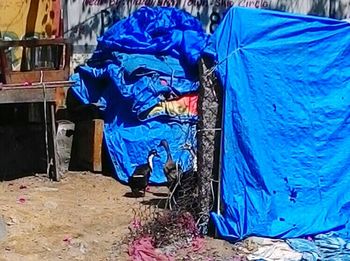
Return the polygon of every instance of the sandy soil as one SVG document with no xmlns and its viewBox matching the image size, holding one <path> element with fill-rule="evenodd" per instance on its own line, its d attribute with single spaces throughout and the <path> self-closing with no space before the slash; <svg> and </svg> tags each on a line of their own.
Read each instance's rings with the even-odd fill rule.
<svg viewBox="0 0 350 261">
<path fill-rule="evenodd" d="M 24 260 L 129 260 L 125 250 L 119 243 L 124 239 L 128 232 L 128 227 L 133 217 L 133 209 L 140 205 L 140 201 L 144 200 L 143 204 L 148 205 L 159 200 L 159 195 L 164 194 L 164 188 L 153 187 L 143 200 L 127 197 L 129 188 L 120 184 L 112 178 L 88 173 L 68 173 L 60 183 L 52 182 L 41 176 L 23 178 L 12 181 L 0 182 L 0 215 L 6 224 L 6 237 L 0 241 L 0 260 L 7 260 L 11 261 Z M 222 241 L 210 239 L 206 239 L 206 246 L 203 252 L 203 261 L 209 252 L 218 257 L 210 260 L 227 260 L 234 255 L 231 245 Z"/>
</svg>

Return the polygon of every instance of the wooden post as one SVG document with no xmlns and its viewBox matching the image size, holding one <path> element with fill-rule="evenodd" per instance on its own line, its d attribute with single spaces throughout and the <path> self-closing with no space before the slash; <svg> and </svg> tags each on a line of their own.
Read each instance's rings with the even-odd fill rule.
<svg viewBox="0 0 350 261">
<path fill-rule="evenodd" d="M 72 155 L 71 159 L 73 170 L 86 170 L 94 172 L 102 172 L 102 149 L 103 135 L 104 121 L 101 119 L 93 119 L 75 123 L 75 128 L 72 149 Z"/>
<path fill-rule="evenodd" d="M 50 130 L 51 136 L 51 141 L 52 147 L 50 150 L 50 154 L 49 159 L 50 157 L 50 163 L 52 163 L 50 172 L 51 174 L 51 178 L 55 181 L 60 181 L 61 176 L 59 172 L 58 163 L 57 143 L 56 140 L 56 129 L 55 110 L 55 105 L 53 102 L 50 106 L 50 111 L 51 115 L 50 119 L 51 123 L 51 132 Z"/>
<path fill-rule="evenodd" d="M 101 172 L 102 170 L 102 148 L 104 123 L 103 120 L 95 120 L 97 119 L 93 120 L 93 132 L 92 137 L 93 141 L 92 156 L 92 170 L 95 172 Z"/>
<path fill-rule="evenodd" d="M 221 108 L 222 104 L 221 93 L 218 83 L 213 73 L 206 75 L 208 70 L 208 66 L 204 60 L 201 60 L 200 65 L 200 85 L 198 104 L 198 110 L 199 118 L 197 135 L 198 149 L 198 182 L 199 194 L 200 210 L 203 215 L 200 224 L 200 229 L 203 234 L 208 234 L 209 214 L 213 205 L 220 214 L 220 190 L 220 186 L 214 186 L 215 195 L 212 195 L 211 190 L 211 184 L 213 180 L 219 180 L 219 175 L 221 132 Z M 216 199 L 212 197 L 216 195 Z"/>
</svg>

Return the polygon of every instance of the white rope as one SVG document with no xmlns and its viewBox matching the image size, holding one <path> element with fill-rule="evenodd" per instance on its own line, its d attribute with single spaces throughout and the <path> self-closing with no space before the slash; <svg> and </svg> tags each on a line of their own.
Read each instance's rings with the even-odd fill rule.
<svg viewBox="0 0 350 261">
<path fill-rule="evenodd" d="M 219 128 L 205 128 L 197 130 L 197 132 L 201 132 L 214 131 L 220 131 L 223 129 Z"/>
<path fill-rule="evenodd" d="M 220 65 L 230 58 L 230 57 L 241 49 L 241 47 L 238 48 L 234 50 L 227 56 L 222 60 L 221 61 L 216 63 L 215 65 L 208 69 L 204 71 L 202 76 L 200 77 L 204 79 L 205 78 L 209 75 L 213 73 L 217 68 Z"/>
<path fill-rule="evenodd" d="M 40 84 L 42 85 L 43 89 L 43 100 L 44 114 L 45 132 L 45 137 L 46 155 L 47 167 L 46 172 L 49 178 L 49 172 L 51 163 L 50 160 L 49 156 L 48 137 L 48 128 L 47 113 L 47 109 L 46 90 L 46 86 L 44 82 L 43 81 L 43 72 L 41 69 L 40 74 Z"/>
</svg>

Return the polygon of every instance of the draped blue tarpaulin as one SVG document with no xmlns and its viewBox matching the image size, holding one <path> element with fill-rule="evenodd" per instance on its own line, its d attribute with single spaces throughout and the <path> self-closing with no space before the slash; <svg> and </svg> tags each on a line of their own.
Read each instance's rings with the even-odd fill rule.
<svg viewBox="0 0 350 261">
<path fill-rule="evenodd" d="M 348 238 L 350 214 L 350 42 L 350 25 L 345 22 L 330 19 L 263 10 L 232 8 L 228 13 L 212 37 L 213 48 L 218 64 L 217 70 L 224 89 L 221 177 L 223 210 L 220 216 L 213 212 L 212 216 L 220 235 L 229 240 L 241 239 L 251 235 L 285 238 L 297 237 L 335 231 Z"/>
<path fill-rule="evenodd" d="M 163 171 L 163 167 L 166 160 L 166 154 L 165 150 L 157 146 L 162 139 L 167 139 L 174 160 L 179 163 L 185 172 L 193 167 L 190 152 L 181 148 L 186 142 L 196 146 L 195 130 L 197 117 L 196 112 L 196 102 L 191 102 L 199 87 L 197 68 L 197 62 L 206 43 L 207 37 L 200 25 L 199 21 L 186 12 L 173 8 L 154 8 L 142 7 L 127 18 L 116 23 L 98 39 L 98 46 L 88 64 L 77 68 L 71 79 L 76 82 L 72 89 L 76 97 L 85 104 L 95 103 L 103 110 L 104 128 L 104 140 L 115 171 L 115 177 L 126 183 L 138 165 L 147 163 L 147 157 L 150 150 L 157 149 L 161 157 L 154 160 L 154 169 L 151 175 L 150 181 L 158 184 L 166 181 Z M 177 102 L 185 95 L 189 95 L 188 102 Z M 167 107 L 154 107 L 167 102 L 171 105 Z"/>
</svg>

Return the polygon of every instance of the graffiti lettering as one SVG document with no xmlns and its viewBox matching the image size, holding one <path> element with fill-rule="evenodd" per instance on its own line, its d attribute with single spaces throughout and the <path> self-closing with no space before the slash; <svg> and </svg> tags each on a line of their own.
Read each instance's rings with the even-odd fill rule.
<svg viewBox="0 0 350 261">
<path fill-rule="evenodd" d="M 127 4 L 129 7 L 130 5 L 135 7 L 142 6 L 156 6 L 173 7 L 177 6 L 180 2 L 177 0 L 109 0 L 107 3 L 106 0 L 83 0 L 83 5 L 92 6 L 101 6 L 105 5 L 109 7 L 113 7 L 124 6 Z M 196 6 L 204 5 L 208 6 L 208 5 L 205 0 L 187 0 L 190 1 L 194 1 L 194 2 L 198 1 L 200 2 L 195 4 L 189 3 L 189 5 L 198 5 Z"/>
<path fill-rule="evenodd" d="M 185 0 L 185 6 L 207 7 L 211 5 L 217 7 L 223 7 L 228 8 L 232 6 L 236 6 L 258 8 L 269 8 L 270 4 L 269 0 L 216 0 L 212 1 L 204 0 Z M 128 5 L 141 6 L 177 6 L 180 4 L 180 0 L 83 0 L 83 5 L 96 6 L 100 6 L 104 5 L 111 6 L 116 6 L 127 3 Z"/>
<path fill-rule="evenodd" d="M 94 6 L 98 6 L 106 4 L 110 3 L 109 2 L 109 0 L 83 0 L 83 4 L 86 5 Z"/>
<path fill-rule="evenodd" d="M 216 28 L 231 6 L 238 6 L 256 8 L 268 8 L 269 6 L 269 2 L 265 0 L 266 1 L 258 0 L 251 1 L 245 0 L 236 1 L 230 0 L 214 0 L 214 6 L 217 7 L 222 7 L 227 8 L 222 12 L 218 13 L 217 11 L 213 10 L 209 18 L 209 33 L 213 33 Z M 194 0 L 190 0 L 188 1 L 192 1 Z"/>
<path fill-rule="evenodd" d="M 208 0 L 188 0 L 187 2 L 187 6 L 205 7 L 208 7 L 209 5 Z"/>
<path fill-rule="evenodd" d="M 97 36 L 103 34 L 112 24 L 128 15 L 142 6 L 150 6 L 181 7 L 189 12 L 203 22 L 208 32 L 213 33 L 216 28 L 222 20 L 228 10 L 233 6 L 237 6 L 255 8 L 262 8 L 269 9 L 273 0 L 80 0 L 83 5 L 94 6 L 103 6 L 103 10 L 98 13 L 94 16 L 81 24 L 71 27 L 70 32 L 70 37 L 77 39 L 83 39 L 89 37 L 90 40 L 93 39 L 93 35 Z M 77 0 L 70 0 L 75 2 Z"/>
<path fill-rule="evenodd" d="M 232 0 L 215 0 L 214 5 L 217 7 L 224 7 L 226 8 L 234 6 L 246 7 L 259 8 L 268 8 L 269 6 L 269 2 L 265 0 L 264 1 L 258 0 L 251 1 L 247 0 L 234 1 Z"/>
</svg>

